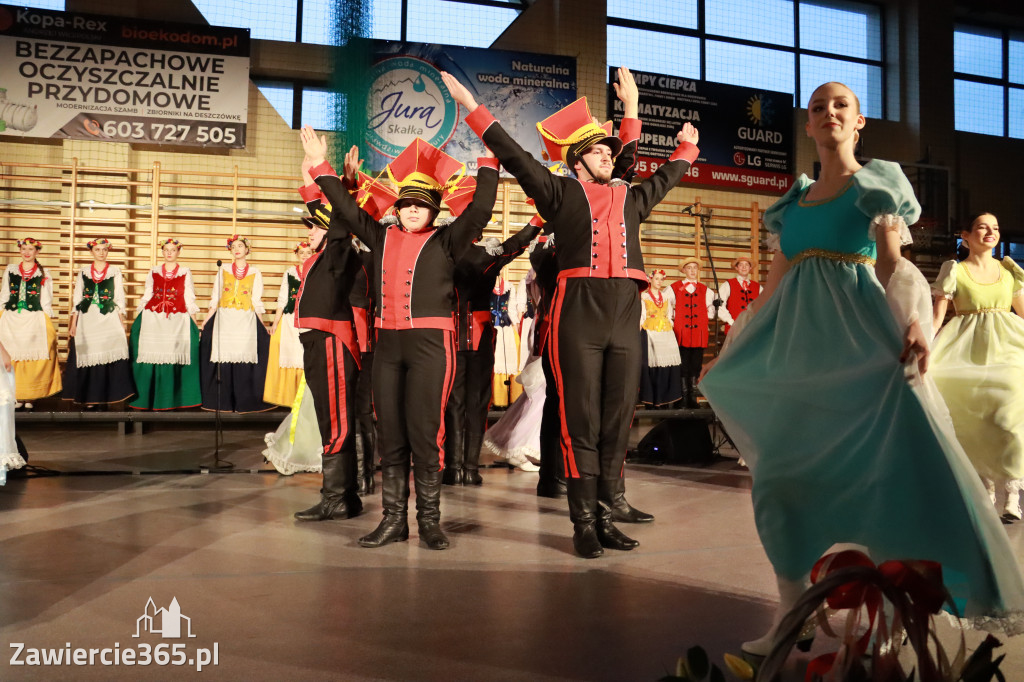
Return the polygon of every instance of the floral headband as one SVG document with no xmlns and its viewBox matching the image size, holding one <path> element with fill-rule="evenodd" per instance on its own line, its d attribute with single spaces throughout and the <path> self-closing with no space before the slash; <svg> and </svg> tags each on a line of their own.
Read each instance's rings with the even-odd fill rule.
<svg viewBox="0 0 1024 682">
<path fill-rule="evenodd" d="M 661 269 L 651 270 L 650 276 L 652 277 L 659 274 L 663 276 L 667 276 L 665 270 Z"/>
<path fill-rule="evenodd" d="M 298 253 L 302 249 L 308 248 L 312 248 L 311 242 L 307 241 L 299 241 L 293 249 L 293 253 Z"/>
<path fill-rule="evenodd" d="M 227 239 L 226 245 L 228 250 L 231 250 L 233 242 L 240 241 L 246 246 L 247 250 L 252 250 L 248 239 L 238 234 L 235 234 Z"/>
<path fill-rule="evenodd" d="M 169 244 L 175 245 L 179 250 L 182 248 L 180 241 L 176 239 L 172 238 L 168 238 L 161 242 L 159 246 L 162 251 L 163 247 Z"/>
<path fill-rule="evenodd" d="M 109 247 L 111 243 L 108 239 L 104 238 L 97 238 L 99 239 L 90 240 L 86 245 L 89 250 L 91 250 L 95 247 L 99 245 L 104 245 Z"/>
<path fill-rule="evenodd" d="M 27 245 L 34 246 L 38 250 L 42 249 L 42 244 L 37 240 L 31 237 L 26 237 L 26 238 L 17 240 L 18 247 L 20 248 Z"/>
</svg>

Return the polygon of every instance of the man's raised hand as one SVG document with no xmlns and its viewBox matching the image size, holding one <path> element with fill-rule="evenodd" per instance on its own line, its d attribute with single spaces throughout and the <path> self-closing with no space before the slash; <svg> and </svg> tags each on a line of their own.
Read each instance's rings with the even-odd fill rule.
<svg viewBox="0 0 1024 682">
<path fill-rule="evenodd" d="M 318 137 L 312 126 L 307 124 L 300 129 L 300 137 L 304 152 L 314 167 L 322 163 L 326 158 L 327 144 L 325 136 Z"/>
<path fill-rule="evenodd" d="M 638 88 L 632 75 L 628 68 L 620 66 L 617 71 L 617 82 L 612 82 L 617 96 L 624 103 L 624 118 L 638 118 L 638 103 L 639 99 Z"/>
<path fill-rule="evenodd" d="M 478 105 L 470 91 L 448 72 L 441 71 L 441 76 L 444 83 L 454 99 L 471 113 L 476 109 Z"/>
<path fill-rule="evenodd" d="M 685 142 L 688 142 L 697 146 L 699 139 L 699 134 L 697 128 L 690 123 L 688 121 L 677 134 L 676 139 L 681 144 Z"/>
</svg>

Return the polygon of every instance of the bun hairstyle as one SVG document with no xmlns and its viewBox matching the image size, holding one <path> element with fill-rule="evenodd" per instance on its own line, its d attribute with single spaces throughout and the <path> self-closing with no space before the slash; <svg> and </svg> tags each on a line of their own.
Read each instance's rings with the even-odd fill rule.
<svg viewBox="0 0 1024 682">
<path fill-rule="evenodd" d="M 967 232 L 972 232 L 975 222 L 982 216 L 987 215 L 991 215 L 995 218 L 995 214 L 990 211 L 981 211 L 970 214 L 970 215 L 962 231 Z"/>
</svg>

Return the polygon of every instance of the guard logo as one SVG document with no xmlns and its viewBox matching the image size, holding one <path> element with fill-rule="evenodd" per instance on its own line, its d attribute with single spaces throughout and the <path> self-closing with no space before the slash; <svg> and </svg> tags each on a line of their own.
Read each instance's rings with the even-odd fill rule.
<svg viewBox="0 0 1024 682">
<path fill-rule="evenodd" d="M 415 57 L 401 56 L 386 59 L 374 65 L 371 72 L 368 108 L 368 125 L 367 140 L 371 147 L 385 156 L 395 158 L 419 136 L 437 148 L 443 148 L 453 135 L 458 122 L 458 106 L 443 84 L 439 71 L 431 64 Z"/>
<path fill-rule="evenodd" d="M 747 102 L 747 115 L 751 122 L 761 127 L 772 124 L 773 114 L 773 108 L 771 100 L 762 94 L 758 94 L 749 98 Z"/>
</svg>

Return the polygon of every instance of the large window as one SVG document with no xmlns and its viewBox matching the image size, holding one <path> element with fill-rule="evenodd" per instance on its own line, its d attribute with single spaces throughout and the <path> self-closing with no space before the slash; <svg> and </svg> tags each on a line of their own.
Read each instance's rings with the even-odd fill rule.
<svg viewBox="0 0 1024 682">
<path fill-rule="evenodd" d="M 954 105 L 956 130 L 998 136 L 1024 138 L 1024 34 L 1002 29 L 958 25 L 954 32 Z"/>
<path fill-rule="evenodd" d="M 815 88 L 826 81 L 842 81 L 857 93 L 865 116 L 884 118 L 884 40 L 881 8 L 877 5 L 845 0 L 670 0 L 663 2 L 608 0 L 608 65 L 623 65 L 640 70 L 791 93 L 799 106 L 804 106 Z"/>
</svg>

